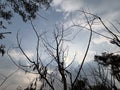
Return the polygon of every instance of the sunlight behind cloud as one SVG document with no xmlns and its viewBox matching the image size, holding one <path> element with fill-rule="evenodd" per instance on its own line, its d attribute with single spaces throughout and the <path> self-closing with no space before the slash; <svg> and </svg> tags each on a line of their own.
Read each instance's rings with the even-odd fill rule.
<svg viewBox="0 0 120 90">
<path fill-rule="evenodd" d="M 68 56 L 64 58 L 66 59 L 65 62 L 67 67 L 70 63 L 71 65 L 72 60 L 74 60 L 74 62 L 72 64 L 73 67 L 77 67 L 79 63 L 80 64 L 81 63 L 84 57 L 85 53 L 85 50 L 87 49 L 82 49 L 82 46 L 81 45 L 77 45 L 74 43 L 75 44 L 71 43 L 68 43 L 69 47 Z M 96 51 L 89 50 L 85 60 L 85 62 L 89 62 L 89 61 L 93 60 L 94 56 L 96 52 Z M 83 47 L 86 48 L 86 46 Z"/>
<path fill-rule="evenodd" d="M 86 12 L 94 14 L 100 16 L 103 21 L 107 27 L 109 27 L 111 31 L 114 31 L 114 27 L 113 29 L 111 29 L 109 21 L 114 22 L 114 20 L 119 20 L 120 12 L 119 13 L 120 6 L 119 4 L 120 0 L 53 0 L 52 4 L 50 8 L 44 12 L 42 10 L 39 12 L 41 16 L 46 17 L 44 18 L 40 17 L 40 20 L 38 17 L 33 23 L 35 26 L 36 31 L 38 31 L 38 34 L 43 31 L 47 32 L 44 39 L 46 40 L 47 37 L 48 41 L 47 39 L 48 43 L 50 40 L 50 45 L 54 47 L 55 46 L 53 42 L 52 41 L 54 37 L 52 37 L 53 34 L 53 30 L 56 23 L 58 24 L 58 27 L 62 27 L 59 25 L 62 23 L 65 29 L 69 27 L 68 31 L 67 29 L 65 33 L 65 38 L 69 39 L 67 43 L 66 41 L 64 42 L 65 46 L 64 45 L 62 49 L 67 51 L 65 47 L 69 48 L 68 52 L 65 52 L 65 56 L 62 57 L 65 59 L 65 66 L 67 66 L 71 63 L 73 59 L 75 59 L 72 65 L 71 66 L 74 70 L 78 65 L 80 66 L 85 54 L 89 39 L 90 33 L 91 30 L 87 30 L 90 29 L 90 28 L 83 12 L 78 12 L 78 10 L 85 10 Z M 24 49 L 25 48 L 27 48 L 27 50 L 25 49 L 24 50 L 27 56 L 35 61 L 36 59 L 36 48 L 37 40 L 35 36 L 35 35 L 31 29 L 31 23 L 29 26 L 29 21 L 26 25 L 26 26 L 21 23 L 17 17 L 15 20 L 15 25 L 13 22 L 13 27 L 11 28 L 8 27 L 8 32 L 9 30 L 13 32 L 11 36 L 13 41 L 14 42 L 16 42 L 16 33 L 12 30 L 17 30 L 21 29 L 22 32 L 20 36 L 21 38 L 21 35 L 25 37 L 22 43 Z M 108 39 L 93 32 L 92 35 L 92 40 L 87 56 L 85 60 L 85 63 L 87 63 L 94 59 L 94 56 L 99 53 L 101 54 L 102 52 L 107 51 L 114 51 L 114 52 L 119 50 L 116 46 L 114 47 L 110 44 Z M 20 71 L 18 71 L 11 79 L 8 83 L 12 82 L 15 86 L 11 86 L 11 89 L 8 88 L 7 90 L 15 90 L 16 86 L 20 85 L 24 87 L 24 88 L 28 86 L 28 85 L 36 76 L 37 75 L 30 74 Z M 31 63 L 27 60 L 23 54 L 17 49 L 11 49 L 11 51 L 9 52 L 11 56 L 17 64 L 19 63 L 22 65 L 30 66 Z M 40 51 L 39 49 L 40 58 L 42 61 L 44 65 L 47 65 L 53 58 L 47 53 L 47 50 L 42 43 L 42 41 L 40 41 Z M 5 59 L 1 60 L 0 71 L 4 73 L 6 71 L 5 75 L 8 75 L 6 74 L 14 70 L 12 69 L 17 69 L 15 65 L 7 62 L 10 60 L 3 57 L 1 57 Z M 107 36 L 112 37 L 102 24 L 99 24 L 102 22 L 98 22 L 98 18 L 92 26 L 92 29 L 96 32 Z M 48 67 L 48 74 L 50 74 L 53 72 L 55 72 L 54 69 L 57 65 L 55 60 L 55 63 L 51 63 L 51 66 Z M 50 50 L 53 50 L 53 56 L 56 56 L 56 51 L 55 53 L 53 49 Z M 87 15 L 90 20 L 92 16 L 87 14 Z M 70 27 L 71 26 L 75 24 L 77 26 L 73 27 Z M 80 28 L 79 24 L 80 25 L 82 26 Z M 70 39 L 71 41 L 70 43 L 69 41 Z M 14 37 L 15 40 L 13 40 Z M 109 5 L 110 7 L 107 6 Z M 63 60 L 62 58 L 61 61 Z"/>
</svg>

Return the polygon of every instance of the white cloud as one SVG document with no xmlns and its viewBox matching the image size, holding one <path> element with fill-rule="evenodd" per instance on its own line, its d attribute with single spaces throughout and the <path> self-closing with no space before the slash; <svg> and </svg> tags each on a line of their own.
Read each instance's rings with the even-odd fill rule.
<svg viewBox="0 0 120 90">
<path fill-rule="evenodd" d="M 59 11 L 66 11 L 65 12 L 77 10 L 81 8 L 82 4 L 81 0 L 53 0 L 53 6 L 55 6 L 58 11 L 58 7 L 59 9 Z M 60 9 L 61 9 L 62 10 L 60 10 Z"/>
<path fill-rule="evenodd" d="M 20 86 L 24 89 L 35 79 L 36 75 L 35 74 L 31 74 L 29 73 L 25 74 L 25 72 L 20 70 L 18 71 L 10 77 L 9 77 L 5 83 L 6 84 L 1 85 L 3 86 L 1 87 L 0 88 L 1 89 L 7 86 L 9 86 L 4 90 L 16 90 L 17 87 Z M 11 70 L 11 72 L 7 71 L 10 73 L 15 71 L 13 70 Z M 6 76 L 8 76 L 7 74 Z M 1 82 L 0 81 L 0 83 L 1 83 Z"/>
<path fill-rule="evenodd" d="M 92 42 L 96 44 L 100 44 L 105 42 L 109 44 L 109 40 L 106 38 L 102 36 L 97 36 L 99 37 L 93 38 Z"/>
<path fill-rule="evenodd" d="M 61 5 L 61 8 L 65 11 L 72 11 L 80 9 L 82 5 L 82 2 L 79 0 L 64 0 Z"/>
<path fill-rule="evenodd" d="M 93 60 L 94 56 L 96 52 L 94 51 L 89 50 L 85 59 L 85 62 L 89 62 L 89 61 Z M 78 63 L 82 63 L 83 59 L 85 55 L 85 52 L 84 51 L 80 52 L 81 53 L 77 56 L 79 56 L 77 61 Z"/>
<path fill-rule="evenodd" d="M 66 57 L 66 62 L 65 60 L 66 66 L 70 64 L 72 61 L 74 59 L 75 59 L 73 64 L 76 68 L 77 66 L 78 65 L 82 62 L 82 61 L 84 57 L 86 48 L 85 49 L 85 46 L 83 50 L 82 46 L 77 44 L 77 45 L 74 43 L 68 43 L 69 46 L 68 57 Z M 89 61 L 93 60 L 94 56 L 96 53 L 96 51 L 89 50 L 85 60 L 85 62 L 89 62 Z M 74 58 L 75 54 L 77 56 Z M 75 65 L 75 63 L 76 63 L 76 64 Z"/>
<path fill-rule="evenodd" d="M 53 0 L 53 5 L 56 6 L 60 5 L 63 0 Z"/>
<path fill-rule="evenodd" d="M 11 49 L 10 54 L 15 60 L 24 60 L 25 58 L 25 56 L 20 52 L 16 50 L 12 50 Z M 26 55 L 30 58 L 32 58 L 34 55 L 34 53 L 27 51 L 25 51 Z"/>
<path fill-rule="evenodd" d="M 119 9 L 120 8 L 119 3 L 120 1 L 118 0 L 102 0 L 98 1 L 94 0 L 88 1 L 90 0 L 53 0 L 53 6 L 55 6 L 56 11 L 62 12 L 69 12 L 77 10 L 80 10 L 81 8 L 86 10 L 87 11 L 91 13 L 96 14 L 102 18 L 102 19 L 111 21 L 116 20 L 118 20 L 120 14 Z M 76 18 L 77 21 L 78 18 L 76 16 L 76 15 L 72 17 Z M 100 27 L 100 25 L 97 25 L 96 28 L 101 28 Z M 71 15 L 67 13 L 66 14 L 68 15 L 65 15 L 65 17 Z M 108 8 L 107 4 L 110 4 L 108 5 L 112 7 L 109 7 Z M 97 30 L 99 29 L 95 29 Z"/>
</svg>

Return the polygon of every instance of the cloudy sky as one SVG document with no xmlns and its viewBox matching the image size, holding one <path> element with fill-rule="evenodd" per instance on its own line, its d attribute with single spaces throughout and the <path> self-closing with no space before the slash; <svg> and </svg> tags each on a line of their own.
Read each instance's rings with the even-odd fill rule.
<svg viewBox="0 0 120 90">
<path fill-rule="evenodd" d="M 120 27 L 118 23 L 119 21 L 120 23 L 120 0 L 53 0 L 53 1 L 50 8 L 46 11 L 42 9 L 39 13 L 47 19 L 40 18 L 42 17 L 37 17 L 37 19 L 33 21 L 33 23 L 36 29 L 39 33 L 46 31 L 47 33 L 47 37 L 48 37 L 50 41 L 53 37 L 52 37 L 55 26 L 56 25 L 60 27 L 63 23 L 65 27 L 68 27 L 74 23 L 84 25 L 85 21 L 84 17 L 83 19 L 83 14 L 80 13 L 79 10 L 84 10 L 90 13 L 100 16 L 105 23 L 110 29 L 114 31 L 110 23 L 111 22 L 118 27 Z M 12 20 L 13 24 L 12 25 L 8 25 L 8 27 L 7 31 L 11 31 L 12 33 L 11 35 L 7 35 L 5 39 L 1 42 L 5 43 L 5 44 L 7 48 L 11 47 L 12 48 L 17 46 L 16 37 L 17 32 L 19 31 L 19 37 L 22 38 L 22 46 L 27 54 L 30 58 L 34 58 L 35 57 L 36 39 L 34 32 L 29 22 L 25 23 L 23 23 L 19 16 L 15 15 L 13 19 Z M 77 36 L 70 42 L 64 43 L 69 46 L 69 57 L 66 62 L 67 64 L 71 62 L 70 61 L 69 58 L 73 57 L 73 55 L 77 54 L 76 59 L 76 63 L 80 63 L 84 55 L 88 41 L 90 32 L 86 30 L 82 30 L 78 27 L 74 27 L 69 31 Z M 95 54 L 99 54 L 106 51 L 109 52 L 113 52 L 118 50 L 118 48 L 113 45 L 110 44 L 108 39 L 104 37 L 100 36 L 96 34 L 93 34 L 92 40 L 89 52 L 87 57 L 86 60 L 88 62 L 92 60 Z M 28 77 L 31 76 L 34 80 L 35 75 L 25 75 L 23 74 L 25 73 L 20 70 L 18 70 L 12 77 L 7 80 L 7 82 L 1 87 L 3 88 L 7 87 L 6 90 L 10 90 L 11 87 L 15 89 L 11 89 L 11 90 L 15 90 L 16 87 L 20 85 L 24 87 L 33 79 Z M 11 73 L 15 71 L 17 69 L 15 65 L 10 61 L 7 55 L 3 56 L 5 57 L 1 57 L 0 62 L 0 73 L 7 76 Z M 28 63 L 26 62 L 25 62 L 25 58 L 19 51 L 19 50 L 14 49 L 10 49 L 10 55 L 14 58 L 16 62 L 17 62 Z M 111 37 L 111 35 L 105 31 L 104 27 L 99 23 L 96 23 L 98 24 L 93 26 L 93 30 L 107 36 Z M 0 78 L 0 82 L 2 82 L 2 75 Z M 17 79 L 20 77 L 22 79 Z M 69 38 L 72 36 L 68 37 Z"/>
</svg>

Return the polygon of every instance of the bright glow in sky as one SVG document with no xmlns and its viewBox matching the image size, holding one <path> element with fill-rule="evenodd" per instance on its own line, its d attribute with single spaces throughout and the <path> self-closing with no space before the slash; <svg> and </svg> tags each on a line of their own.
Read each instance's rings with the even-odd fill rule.
<svg viewBox="0 0 120 90">
<path fill-rule="evenodd" d="M 86 10 L 86 11 L 97 15 L 101 17 L 108 27 L 110 27 L 110 23 L 108 23 L 108 21 L 113 23 L 117 26 L 119 27 L 117 23 L 115 22 L 120 20 L 120 0 L 53 0 L 53 1 L 50 8 L 46 11 L 41 11 L 40 14 L 46 18 L 48 19 L 46 20 L 42 19 L 44 18 L 38 17 L 37 18 L 37 19 L 33 21 L 33 23 L 35 26 L 37 31 L 39 32 L 46 31 L 48 34 L 48 38 L 50 38 L 51 40 L 52 33 L 55 27 L 55 24 L 58 24 L 57 25 L 61 23 L 67 25 L 64 27 L 71 25 L 72 20 L 76 23 L 84 23 L 84 20 L 82 16 L 80 13 L 75 11 L 76 10 Z M 4 41 L 5 45 L 8 47 L 12 46 L 16 46 L 16 36 L 18 29 L 20 33 L 19 36 L 22 37 L 22 46 L 25 50 L 30 58 L 34 58 L 35 54 L 34 52 L 36 43 L 36 38 L 31 26 L 29 22 L 25 23 L 23 23 L 19 16 L 15 16 L 13 19 L 13 24 L 9 26 L 7 31 L 11 31 L 12 33 L 12 35 L 8 35 Z M 69 50 L 69 56 L 71 56 L 67 58 L 67 64 L 70 63 L 69 58 L 73 57 L 75 54 L 76 53 L 77 54 L 76 58 L 76 62 L 80 63 L 84 55 L 87 44 L 87 43 L 89 36 L 89 31 L 85 30 L 81 30 L 77 35 L 75 39 L 71 42 L 65 43 L 70 47 Z M 110 52 L 118 49 L 115 47 L 108 42 L 108 39 L 105 38 L 94 34 L 92 38 L 92 41 L 88 55 L 86 59 L 86 61 L 91 61 L 93 58 L 95 54 L 100 54 L 101 52 L 108 51 Z M 16 67 L 11 62 L 7 56 L 6 54 L 4 57 L 1 57 L 0 64 L 0 73 L 3 73 L 7 75 L 9 73 L 15 70 Z M 9 83 L 11 80 L 12 82 L 16 81 L 17 77 L 19 76 L 22 78 L 19 82 L 18 80 L 15 86 L 14 89 L 19 85 L 24 86 L 25 83 L 26 85 L 27 76 L 21 76 L 23 72 L 19 71 L 12 77 L 12 78 L 16 78 L 15 79 L 10 80 L 5 86 L 10 84 Z M 12 50 L 11 56 L 15 58 L 15 60 L 19 62 L 19 60 L 24 61 L 24 58 L 18 51 Z M 96 31 L 102 33 L 102 34 L 110 36 L 108 33 L 104 32 L 103 27 L 99 24 L 93 27 L 95 32 Z M 73 29 L 72 33 L 78 33 L 78 29 L 79 30 L 81 29 L 77 27 Z M 13 90 L 13 88 L 11 85 L 10 88 L 5 89 L 7 90 Z M 21 80 L 24 80 L 24 82 L 21 83 Z M 32 74 L 31 77 L 34 77 Z M 16 75 L 17 74 L 19 74 L 18 76 Z"/>
</svg>

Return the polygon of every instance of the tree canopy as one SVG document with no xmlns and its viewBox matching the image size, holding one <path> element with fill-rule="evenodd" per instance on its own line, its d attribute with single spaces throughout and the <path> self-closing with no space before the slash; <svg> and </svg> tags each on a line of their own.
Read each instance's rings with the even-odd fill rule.
<svg viewBox="0 0 120 90">
<path fill-rule="evenodd" d="M 18 32 L 16 36 L 17 44 L 16 48 L 12 46 L 12 47 L 8 49 L 7 54 L 9 59 L 18 69 L 14 72 L 9 75 L 5 75 L 0 73 L 2 77 L 2 83 L 0 83 L 0 88 L 6 81 L 6 80 L 19 70 L 23 70 L 27 75 L 29 73 L 34 75 L 35 76 L 33 80 L 29 80 L 29 83 L 24 90 L 37 90 L 38 87 L 41 90 L 94 90 L 108 90 L 112 89 L 117 90 L 116 81 L 120 82 L 120 55 L 113 52 L 109 53 L 105 52 L 102 53 L 102 55 L 95 55 L 94 58 L 98 65 L 94 67 L 94 64 L 92 63 L 87 72 L 87 69 L 84 69 L 85 60 L 86 60 L 89 52 L 92 41 L 94 37 L 94 34 L 100 35 L 102 37 L 109 39 L 111 43 L 116 45 L 120 48 L 120 40 L 118 34 L 114 33 L 111 29 L 109 29 L 102 19 L 102 18 L 98 16 L 88 12 L 84 10 L 79 10 L 81 16 L 80 20 L 82 23 L 81 19 L 82 18 L 84 19 L 83 24 L 81 23 L 77 23 L 78 19 L 74 22 L 71 18 L 72 25 L 67 25 L 63 23 L 62 23 L 61 27 L 60 25 L 56 25 L 53 31 L 50 35 L 48 32 L 44 31 L 39 32 L 39 29 L 35 26 L 33 21 L 39 14 L 40 9 L 43 8 L 48 9 L 52 0 L 1 0 L 0 3 L 0 30 L 7 29 L 6 24 L 7 23 L 8 24 L 12 23 L 11 20 L 16 14 L 20 16 L 23 22 L 31 21 L 30 22 L 30 24 L 34 33 L 32 33 L 31 32 L 31 36 L 35 34 L 36 38 L 35 42 L 34 43 L 33 40 L 29 40 L 33 43 L 31 44 L 35 43 L 35 46 L 31 45 L 34 49 L 34 50 L 29 49 L 33 52 L 32 53 L 25 49 L 24 46 L 21 39 Z M 81 29 L 85 31 L 85 30 L 89 31 L 87 40 L 83 39 L 87 42 L 84 49 L 83 57 L 79 54 L 82 57 L 76 57 L 76 52 L 74 56 L 73 50 L 69 48 L 69 44 L 75 39 L 77 35 L 81 30 Z M 112 35 L 110 37 L 101 33 L 102 32 L 95 31 L 94 26 L 94 25 L 99 22 L 101 24 L 108 34 Z M 5 45 L 2 43 L 0 43 L 0 52 L 3 56 L 5 53 Z M 0 34 L 0 40 L 4 39 L 5 38 L 4 34 L 8 34 L 12 32 L 9 32 L 1 31 Z M 115 28 L 118 33 L 120 33 L 116 28 L 113 24 L 113 28 Z M 22 87 L 18 87 L 17 90 L 22 90 Z M 72 31 L 76 29 L 80 31 L 76 32 Z M 47 29 L 50 31 L 48 24 L 47 25 Z M 27 39 L 27 45 L 25 46 L 29 46 L 28 40 Z M 19 80 L 22 74 L 20 72 L 20 76 L 18 78 Z M 73 65 L 75 65 L 78 67 L 73 67 Z M 27 32 L 28 34 L 24 33 L 26 34 L 26 37 L 29 33 Z M 86 36 L 82 36 L 80 37 L 84 37 Z M 73 45 L 70 46 L 73 47 Z M 33 55 L 28 55 L 31 54 Z"/>
<path fill-rule="evenodd" d="M 17 15 L 21 16 L 22 20 L 25 22 L 29 21 L 27 20 L 35 19 L 37 15 L 39 10 L 42 8 L 48 9 L 50 6 L 50 2 L 51 4 L 52 0 L 1 0 L 0 3 L 0 29 L 3 30 L 1 29 L 6 29 L 7 27 L 5 25 L 6 21 L 8 24 L 11 24 L 11 20 L 10 22 L 11 18 L 15 15 L 13 14 L 19 14 Z M 0 52 L 2 55 L 2 57 L 5 53 L 5 45 L 1 44 L 0 47 Z M 2 32 L 1 30 L 0 35 L 0 39 L 1 41 L 4 37 L 5 38 L 4 34 L 12 33 L 10 32 Z"/>
<path fill-rule="evenodd" d="M 13 16 L 15 13 L 16 13 L 21 16 L 24 22 L 26 22 L 26 21 L 31 19 L 35 19 L 37 15 L 37 12 L 41 9 L 39 8 L 43 8 L 48 9 L 50 6 L 50 2 L 51 4 L 52 0 L 1 0 L 0 3 L 0 20 L 1 18 L 0 23 L 0 27 L 3 27 L 4 28 L 3 24 L 3 20 L 9 21 Z"/>
</svg>

